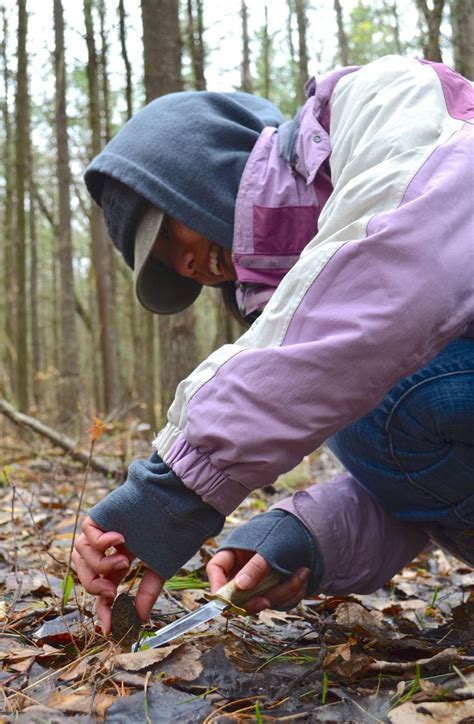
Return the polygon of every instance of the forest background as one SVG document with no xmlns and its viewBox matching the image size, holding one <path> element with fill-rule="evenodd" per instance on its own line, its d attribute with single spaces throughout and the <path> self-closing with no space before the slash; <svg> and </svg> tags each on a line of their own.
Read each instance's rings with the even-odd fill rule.
<svg viewBox="0 0 474 724">
<path fill-rule="evenodd" d="M 274 0 L 270 3 L 247 0 L 232 0 L 218 5 L 207 0 L 143 0 L 139 3 L 101 0 L 46 0 L 40 3 L 13 1 L 0 4 L 2 108 L 0 187 L 0 279 L 0 396 L 15 408 L 77 436 L 94 416 L 153 429 L 160 425 L 178 382 L 216 347 L 239 336 L 239 328 L 224 309 L 217 291 L 207 288 L 193 307 L 174 317 L 155 317 L 140 308 L 133 295 L 131 273 L 108 239 L 98 209 L 92 206 L 81 178 L 89 162 L 137 109 L 161 94 L 183 89 L 244 90 L 268 97 L 290 118 L 304 99 L 302 87 L 310 75 L 323 73 L 336 66 L 365 63 L 391 52 L 446 62 L 474 80 L 474 0 L 397 0 L 313 2 L 306 0 Z"/>
</svg>

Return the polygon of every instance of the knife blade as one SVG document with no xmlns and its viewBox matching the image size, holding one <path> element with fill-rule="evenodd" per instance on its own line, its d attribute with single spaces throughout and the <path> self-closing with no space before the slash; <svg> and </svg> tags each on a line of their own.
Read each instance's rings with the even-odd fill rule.
<svg viewBox="0 0 474 724">
<path fill-rule="evenodd" d="M 241 607 L 244 603 L 258 594 L 262 594 L 282 582 L 283 578 L 280 574 L 272 570 L 254 588 L 246 590 L 238 589 L 233 580 L 224 585 L 214 594 L 209 595 L 210 601 L 195 611 L 184 616 L 156 631 L 151 638 L 140 639 L 132 645 L 131 650 L 135 653 L 150 648 L 155 648 L 172 641 L 200 625 L 214 618 L 226 610 L 233 610 L 239 613 L 246 614 Z"/>
</svg>

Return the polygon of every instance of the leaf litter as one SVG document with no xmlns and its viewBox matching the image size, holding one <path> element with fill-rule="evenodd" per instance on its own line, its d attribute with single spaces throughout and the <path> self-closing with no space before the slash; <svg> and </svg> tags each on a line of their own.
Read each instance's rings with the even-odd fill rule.
<svg viewBox="0 0 474 724">
<path fill-rule="evenodd" d="M 165 647 L 130 654 L 130 644 L 139 637 L 139 628 L 129 604 L 144 568 L 137 562 L 122 587 L 124 610 L 119 609 L 122 628 L 114 631 L 117 642 L 102 635 L 94 617 L 94 602 L 68 570 L 71 544 L 77 528 L 78 496 L 84 495 L 81 515 L 117 484 L 90 470 L 86 486 L 83 467 L 64 456 L 41 451 L 41 466 L 33 455 L 13 464 L 0 456 L 0 470 L 4 470 L 0 499 L 0 684 L 3 695 L 1 722 L 109 721 L 114 724 L 146 721 L 213 722 L 274 721 L 449 722 L 474 720 L 474 573 L 469 567 L 435 548 L 421 555 L 378 592 L 364 596 L 306 598 L 294 611 L 264 611 L 254 617 L 221 616 Z M 288 493 L 286 480 L 246 501 L 234 514 L 220 538 L 207 542 L 187 567 L 171 581 L 153 609 L 148 631 L 161 627 L 203 604 L 207 585 L 204 566 L 230 528 Z M 324 480 L 332 474 L 332 459 L 323 449 L 306 460 L 301 475 L 301 488 L 315 476 Z M 120 458 L 127 430 L 114 429 L 113 440 L 104 441 L 102 424 L 95 422 L 93 444 L 103 454 Z M 133 442 L 134 457 L 147 455 L 148 443 L 138 437 Z"/>
</svg>

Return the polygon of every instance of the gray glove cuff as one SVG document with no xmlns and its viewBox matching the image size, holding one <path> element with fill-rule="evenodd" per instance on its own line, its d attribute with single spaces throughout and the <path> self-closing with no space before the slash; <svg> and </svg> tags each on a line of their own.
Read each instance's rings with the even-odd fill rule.
<svg viewBox="0 0 474 724">
<path fill-rule="evenodd" d="M 219 550 L 232 548 L 253 551 L 263 556 L 273 569 L 288 577 L 296 570 L 301 567 L 307 567 L 311 571 L 307 590 L 310 595 L 317 593 L 323 574 L 323 559 L 317 542 L 301 521 L 290 513 L 282 510 L 273 510 L 256 516 L 246 523 L 234 529 L 222 545 Z"/>
<path fill-rule="evenodd" d="M 126 547 L 147 565 L 165 579 L 175 574 L 194 554 L 207 538 L 217 535 L 222 529 L 225 517 L 201 499 L 195 492 L 187 488 L 157 454 L 153 453 L 150 459 L 135 461 L 130 465 L 127 480 L 91 509 L 90 515 L 101 528 L 108 531 L 117 531 L 124 536 Z"/>
</svg>

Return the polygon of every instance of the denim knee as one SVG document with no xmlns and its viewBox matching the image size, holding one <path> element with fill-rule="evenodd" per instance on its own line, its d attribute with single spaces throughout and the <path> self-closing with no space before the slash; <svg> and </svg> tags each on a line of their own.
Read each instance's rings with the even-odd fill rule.
<svg viewBox="0 0 474 724">
<path fill-rule="evenodd" d="M 328 445 L 345 466 L 381 503 L 392 514 L 405 520 L 438 524 L 458 528 L 474 526 L 474 340 L 461 339 L 449 345 L 425 367 L 399 382 L 373 411 L 343 429 L 328 441 Z"/>
</svg>

